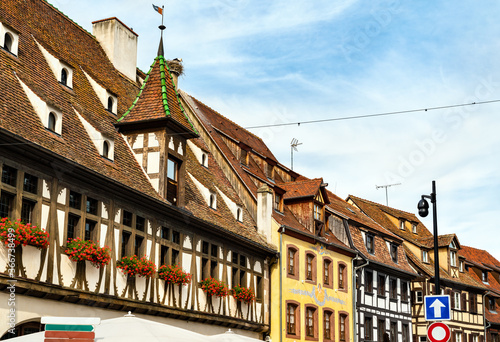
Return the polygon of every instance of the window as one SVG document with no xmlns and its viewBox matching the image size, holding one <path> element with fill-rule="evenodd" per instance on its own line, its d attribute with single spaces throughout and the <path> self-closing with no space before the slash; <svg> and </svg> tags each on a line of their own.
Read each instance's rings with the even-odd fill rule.
<svg viewBox="0 0 500 342">
<path fill-rule="evenodd" d="M 138 256 L 139 257 L 141 257 L 142 253 L 142 247 L 144 239 L 144 237 L 136 235 L 135 237 L 134 244 L 134 254 Z"/>
<path fill-rule="evenodd" d="M 412 232 L 415 234 L 417 234 L 417 224 L 413 223 L 412 226 Z"/>
<path fill-rule="evenodd" d="M 398 338 L 397 337 L 397 322 L 391 322 L 390 325 L 390 335 L 391 342 L 397 342 Z"/>
<path fill-rule="evenodd" d="M 310 306 L 306 306 L 306 319 L 305 323 L 306 329 L 306 337 L 310 337 L 313 338 L 317 337 L 317 309 L 314 307 Z"/>
<path fill-rule="evenodd" d="M 456 251 L 450 251 L 450 262 L 452 267 L 456 267 L 457 265 L 457 255 Z"/>
<path fill-rule="evenodd" d="M 98 201 L 95 199 L 88 197 L 87 196 L 86 207 L 86 212 L 93 215 L 97 215 L 98 213 Z"/>
<path fill-rule="evenodd" d="M 429 263 L 428 254 L 428 252 L 424 250 L 422 250 L 422 261 L 425 263 Z"/>
<path fill-rule="evenodd" d="M 172 205 L 177 205 L 177 200 L 178 180 L 178 175 L 179 163 L 171 158 L 168 158 L 167 165 L 167 199 Z"/>
<path fill-rule="evenodd" d="M 12 216 L 13 204 L 14 196 L 10 194 L 3 191 L 2 190 L 0 197 L 0 218 Z"/>
<path fill-rule="evenodd" d="M 377 280 L 378 278 L 378 285 L 377 283 L 378 289 L 377 294 L 380 296 L 385 296 L 385 282 L 386 278 L 385 275 L 379 274 Z"/>
<path fill-rule="evenodd" d="M 129 250 L 129 246 L 131 234 L 127 232 L 123 231 L 122 230 L 122 234 L 121 253 L 121 257 L 128 256 Z"/>
<path fill-rule="evenodd" d="M 348 338 L 347 333 L 348 335 L 348 319 L 346 314 L 340 314 L 339 317 L 339 337 L 340 341 L 346 341 Z"/>
<path fill-rule="evenodd" d="M 85 229 L 84 236 L 84 240 L 91 240 L 95 241 L 96 239 L 96 231 L 95 226 L 96 228 L 96 222 L 90 220 L 86 220 L 85 223 Z"/>
<path fill-rule="evenodd" d="M 427 342 L 427 337 L 425 336 L 420 336 L 419 338 L 419 342 Z"/>
<path fill-rule="evenodd" d="M 462 333 L 459 331 L 455 331 L 454 333 L 455 337 L 454 342 L 462 342 Z M 464 342 L 466 342 L 465 340 Z"/>
<path fill-rule="evenodd" d="M 160 229 L 160 236 L 163 240 L 164 239 L 168 240 L 169 238 L 169 228 L 162 226 Z"/>
<path fill-rule="evenodd" d="M 296 279 L 298 279 L 298 266 L 299 268 L 298 259 L 298 253 L 296 248 L 294 247 L 288 247 L 287 258 L 288 258 L 287 263 L 287 273 L 289 277 Z"/>
<path fill-rule="evenodd" d="M 238 207 L 236 213 L 236 219 L 238 222 L 242 222 L 242 211 L 241 207 Z"/>
<path fill-rule="evenodd" d="M 69 198 L 69 207 L 72 208 L 76 209 L 81 210 L 81 194 L 78 193 L 73 191 L 70 191 Z"/>
<path fill-rule="evenodd" d="M 368 252 L 372 254 L 374 254 L 374 236 L 370 234 L 367 233 L 366 236 L 366 247 Z"/>
<path fill-rule="evenodd" d="M 209 204 L 210 208 L 215 209 L 216 209 L 216 202 L 217 202 L 216 198 L 216 194 L 213 192 L 211 192 L 210 195 L 210 202 Z"/>
<path fill-rule="evenodd" d="M 409 325 L 407 324 L 403 324 L 402 327 L 402 342 L 410 342 L 409 327 Z"/>
<path fill-rule="evenodd" d="M 378 320 L 378 341 L 384 341 L 384 336 L 386 332 L 386 324 L 385 320 L 381 319 L 383 320 Z M 425 342 L 427 342 L 426 340 Z"/>
<path fill-rule="evenodd" d="M 373 293 L 373 275 L 372 271 L 365 270 L 365 292 L 372 293 Z"/>
<path fill-rule="evenodd" d="M 484 270 L 482 272 L 482 281 L 485 283 L 489 282 L 488 281 L 488 272 Z"/>
<path fill-rule="evenodd" d="M 245 149 L 241 148 L 240 151 L 240 163 L 246 165 L 248 165 L 248 153 Z"/>
<path fill-rule="evenodd" d="M 138 216 L 136 216 L 136 224 L 135 226 L 136 230 L 143 231 L 144 231 L 145 227 L 145 218 Z"/>
<path fill-rule="evenodd" d="M 390 298 L 393 299 L 397 299 L 397 279 L 395 278 L 391 278 L 390 281 Z"/>
<path fill-rule="evenodd" d="M 306 253 L 306 280 L 314 282 L 316 282 L 316 262 L 315 255 L 310 253 Z"/>
<path fill-rule="evenodd" d="M 60 83 L 66 86 L 67 86 L 68 78 L 68 71 L 64 68 L 62 68 L 61 72 L 61 76 Z"/>
<path fill-rule="evenodd" d="M 173 230 L 172 233 L 172 242 L 176 244 L 180 244 L 180 232 Z"/>
<path fill-rule="evenodd" d="M 321 221 L 322 219 L 322 210 L 321 206 L 315 203 L 314 206 L 314 219 L 317 220 Z"/>
<path fill-rule="evenodd" d="M 397 245 L 392 243 L 390 245 L 390 249 L 391 257 L 393 262 L 397 263 L 398 259 L 398 252 L 397 254 L 398 249 Z"/>
<path fill-rule="evenodd" d="M 258 302 L 262 302 L 264 296 L 263 281 L 263 277 L 259 276 L 257 276 L 256 279 L 256 291 L 255 295 L 256 299 Z"/>
<path fill-rule="evenodd" d="M 500 342 L 499 335 L 496 333 L 491 333 L 491 342 Z"/>
<path fill-rule="evenodd" d="M 208 168 L 208 162 L 207 153 L 203 152 L 202 152 L 201 163 L 201 165 L 207 168 Z"/>
<path fill-rule="evenodd" d="M 495 298 L 491 297 L 489 297 L 488 300 L 488 307 L 490 311 L 496 311 Z"/>
<path fill-rule="evenodd" d="M 300 329 L 299 312 L 299 305 L 295 303 L 287 303 L 286 310 L 287 335 L 299 336 L 300 334 L 299 327 Z"/>
<path fill-rule="evenodd" d="M 423 301 L 423 292 L 421 291 L 417 291 L 415 292 L 416 296 L 416 303 L 422 303 Z"/>
<path fill-rule="evenodd" d="M 408 302 L 409 297 L 408 292 L 408 283 L 405 281 L 401 281 L 401 296 L 402 301 L 407 302 Z"/>
<path fill-rule="evenodd" d="M 14 187 L 16 186 L 17 176 L 17 169 L 10 167 L 6 165 L 3 165 L 2 172 L 2 180 L 1 178 L 2 183 L 7 184 Z"/>
<path fill-rule="evenodd" d="M 332 265 L 332 261 L 328 259 L 324 259 L 323 264 L 323 281 L 324 285 L 328 287 L 329 285 L 331 288 L 332 282 L 331 284 Z"/>
<path fill-rule="evenodd" d="M 472 293 L 469 293 L 469 311 L 472 313 L 476 313 L 478 312 L 477 307 L 477 295 Z"/>
<path fill-rule="evenodd" d="M 459 270 L 460 272 L 464 272 L 464 262 L 465 261 L 461 260 L 459 262 Z"/>
<path fill-rule="evenodd" d="M 107 109 L 109 112 L 113 112 L 114 102 L 113 98 L 110 96 L 108 96 L 107 105 Z"/>
<path fill-rule="evenodd" d="M 70 214 L 68 215 L 67 232 L 67 240 L 75 238 L 77 235 L 77 230 L 78 224 L 80 217 L 75 215 Z"/>
<path fill-rule="evenodd" d="M 333 320 L 334 316 L 332 311 L 328 310 L 324 310 L 323 317 L 323 339 L 326 340 L 332 340 L 334 339 L 333 332 L 334 322 Z"/>
<path fill-rule="evenodd" d="M 55 132 L 56 128 L 56 115 L 52 112 L 50 112 L 48 118 L 48 125 L 47 127 L 50 131 Z"/>
<path fill-rule="evenodd" d="M 453 292 L 453 305 L 454 303 L 453 309 L 458 310 L 462 309 L 461 308 L 460 306 L 461 302 L 461 297 L 459 292 Z"/>
<path fill-rule="evenodd" d="M 34 176 L 27 173 L 25 173 L 24 178 L 23 186 L 23 190 L 34 194 L 37 194 L 38 190 L 38 178 Z"/>
<path fill-rule="evenodd" d="M 103 154 L 102 152 L 103 157 L 108 158 L 109 158 L 109 143 L 106 141 L 104 141 L 103 144 Z"/>
<path fill-rule="evenodd" d="M 405 221 L 404 220 L 400 220 L 400 228 L 401 230 L 405 230 Z"/>
<path fill-rule="evenodd" d="M 338 267 L 338 288 L 341 289 L 346 290 L 346 281 L 347 277 L 346 272 L 346 268 L 345 264 L 339 264 Z"/>
<path fill-rule="evenodd" d="M 124 210 L 123 212 L 123 216 L 122 221 L 123 225 L 130 227 L 132 227 L 132 223 L 133 215 L 132 213 Z"/>
<path fill-rule="evenodd" d="M 23 198 L 22 202 L 21 211 L 21 221 L 25 223 L 33 223 L 33 213 L 35 206 L 36 202 L 28 200 Z"/>
<path fill-rule="evenodd" d="M 12 52 L 13 39 L 11 34 L 10 33 L 6 33 L 4 39 L 4 49 L 9 52 Z"/>
<path fill-rule="evenodd" d="M 282 212 L 281 211 L 281 200 L 282 198 L 280 194 L 275 193 L 274 196 L 274 210 Z"/>
<path fill-rule="evenodd" d="M 365 315 L 364 324 L 364 336 L 365 341 L 372 341 L 373 339 L 373 318 L 371 317 L 366 317 Z"/>
</svg>

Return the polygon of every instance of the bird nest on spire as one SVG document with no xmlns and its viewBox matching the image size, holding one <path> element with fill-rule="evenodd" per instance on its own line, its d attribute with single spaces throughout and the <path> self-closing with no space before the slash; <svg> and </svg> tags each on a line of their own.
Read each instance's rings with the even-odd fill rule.
<svg viewBox="0 0 500 342">
<path fill-rule="evenodd" d="M 182 59 L 176 59 L 178 58 L 175 59 L 166 61 L 169 69 L 171 72 L 175 73 L 179 76 L 183 75 L 184 73 L 184 68 L 182 64 Z"/>
</svg>

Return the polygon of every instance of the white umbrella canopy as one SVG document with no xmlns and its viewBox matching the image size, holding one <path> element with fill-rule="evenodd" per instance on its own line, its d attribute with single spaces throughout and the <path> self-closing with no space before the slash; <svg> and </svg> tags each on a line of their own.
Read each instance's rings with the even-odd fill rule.
<svg viewBox="0 0 500 342">
<path fill-rule="evenodd" d="M 139 318 L 129 314 L 122 317 L 104 320 L 101 321 L 100 325 L 95 325 L 95 342 L 164 342 L 172 339 L 178 342 L 207 342 L 207 336 L 169 325 Z M 11 342 L 37 342 L 44 341 L 44 332 L 35 333 L 10 339 Z"/>
<path fill-rule="evenodd" d="M 227 332 L 220 334 L 209 336 L 208 337 L 209 340 L 213 342 L 262 342 L 261 340 L 241 335 L 234 333 L 230 328 Z"/>
</svg>

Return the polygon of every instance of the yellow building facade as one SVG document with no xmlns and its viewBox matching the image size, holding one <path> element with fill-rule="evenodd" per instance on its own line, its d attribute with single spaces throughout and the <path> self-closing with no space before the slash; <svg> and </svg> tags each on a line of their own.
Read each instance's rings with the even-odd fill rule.
<svg viewBox="0 0 500 342">
<path fill-rule="evenodd" d="M 312 234 L 279 224 L 273 220 L 273 243 L 278 247 L 280 254 L 280 259 L 271 270 L 271 341 L 333 341 L 344 342 L 353 341 L 353 286 L 352 267 L 353 251 L 322 241 Z"/>
</svg>

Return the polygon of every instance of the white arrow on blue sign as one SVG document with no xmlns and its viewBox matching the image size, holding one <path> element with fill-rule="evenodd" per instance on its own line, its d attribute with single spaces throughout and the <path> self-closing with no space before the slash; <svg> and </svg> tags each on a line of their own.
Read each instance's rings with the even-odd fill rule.
<svg viewBox="0 0 500 342">
<path fill-rule="evenodd" d="M 432 295 L 424 297 L 425 313 L 425 319 L 428 321 L 432 321 L 451 320 L 451 316 L 450 295 Z"/>
</svg>

